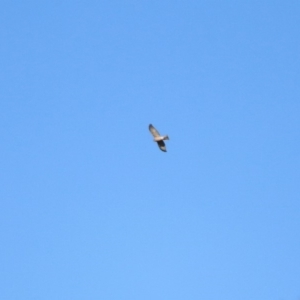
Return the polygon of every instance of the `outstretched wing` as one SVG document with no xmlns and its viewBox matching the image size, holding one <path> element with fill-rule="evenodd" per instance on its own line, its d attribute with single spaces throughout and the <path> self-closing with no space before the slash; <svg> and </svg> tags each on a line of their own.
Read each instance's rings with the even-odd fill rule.
<svg viewBox="0 0 300 300">
<path fill-rule="evenodd" d="M 158 146 L 160 149 L 161 150 L 164 152 L 167 152 L 165 144 L 163 140 L 157 142 Z"/>
<path fill-rule="evenodd" d="M 149 126 L 149 129 L 151 133 L 154 137 L 158 137 L 161 135 L 159 133 L 151 123 Z"/>
</svg>

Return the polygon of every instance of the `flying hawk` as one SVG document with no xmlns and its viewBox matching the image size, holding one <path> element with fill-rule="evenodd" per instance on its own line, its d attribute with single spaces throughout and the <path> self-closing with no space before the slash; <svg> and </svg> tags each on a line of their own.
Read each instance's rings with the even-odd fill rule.
<svg viewBox="0 0 300 300">
<path fill-rule="evenodd" d="M 157 142 L 158 146 L 163 152 L 167 152 L 166 147 L 164 141 L 165 140 L 169 140 L 169 139 L 168 135 L 161 136 L 159 133 L 151 123 L 149 126 L 149 129 L 154 138 L 154 142 Z"/>
</svg>

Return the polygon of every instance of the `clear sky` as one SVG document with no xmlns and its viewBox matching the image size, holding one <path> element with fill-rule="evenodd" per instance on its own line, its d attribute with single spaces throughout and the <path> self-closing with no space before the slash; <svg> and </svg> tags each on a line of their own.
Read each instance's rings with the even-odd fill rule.
<svg viewBox="0 0 300 300">
<path fill-rule="evenodd" d="M 2 0 L 0 14 L 0 158 L 0 297 L 5 300 L 60 299 L 135 299 L 282 300 L 300 300 L 300 1 L 162 1 L 115 0 L 95 1 L 16 1 Z M 160 152 L 147 129 L 150 122 L 163 134 L 168 134 L 167 153 Z"/>
</svg>

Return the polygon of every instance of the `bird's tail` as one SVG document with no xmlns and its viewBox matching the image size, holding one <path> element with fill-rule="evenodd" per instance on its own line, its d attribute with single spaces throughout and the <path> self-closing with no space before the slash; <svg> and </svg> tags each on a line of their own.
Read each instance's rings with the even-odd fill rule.
<svg viewBox="0 0 300 300">
<path fill-rule="evenodd" d="M 169 136 L 168 135 L 164 135 L 166 136 L 163 136 L 163 140 L 169 140 Z"/>
</svg>

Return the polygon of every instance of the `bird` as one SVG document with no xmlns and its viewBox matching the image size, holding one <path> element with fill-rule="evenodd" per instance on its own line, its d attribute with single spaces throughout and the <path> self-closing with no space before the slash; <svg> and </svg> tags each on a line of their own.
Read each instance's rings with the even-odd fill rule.
<svg viewBox="0 0 300 300">
<path fill-rule="evenodd" d="M 167 152 L 165 142 L 164 144 L 164 140 L 169 140 L 169 136 L 167 135 L 161 136 L 154 126 L 151 124 L 149 124 L 149 129 L 154 138 L 154 142 L 157 142 L 158 146 L 162 152 Z"/>
</svg>

